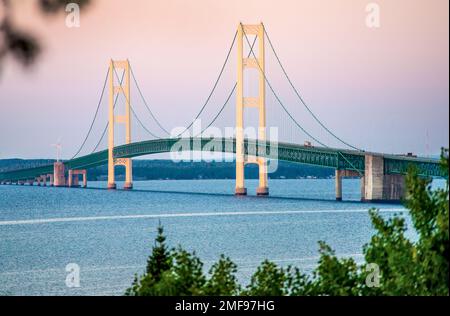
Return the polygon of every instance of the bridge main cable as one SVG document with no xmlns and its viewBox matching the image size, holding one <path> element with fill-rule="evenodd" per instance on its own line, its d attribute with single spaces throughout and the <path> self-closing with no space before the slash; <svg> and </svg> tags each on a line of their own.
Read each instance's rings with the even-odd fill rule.
<svg viewBox="0 0 450 316">
<path fill-rule="evenodd" d="M 325 125 L 314 113 L 303 99 L 298 90 L 294 85 L 281 61 L 264 26 L 264 33 L 268 40 L 270 46 L 276 58 L 278 63 L 290 85 L 294 91 L 296 95 L 303 105 L 318 124 L 328 132 L 332 136 L 340 142 L 345 145 L 353 149 L 360 151 L 365 151 L 350 144 L 339 137 L 328 128 Z"/>
<path fill-rule="evenodd" d="M 230 56 L 236 40 L 237 32 L 235 34 L 224 63 L 212 89 L 205 103 L 199 112 L 196 117 L 186 129 L 181 133 L 176 137 L 178 137 L 189 129 L 200 116 L 206 107 L 210 100 L 220 80 Z M 170 134 L 159 121 L 151 110 L 141 90 L 135 75 L 134 74 L 132 67 L 130 67 L 132 77 L 134 82 L 143 101 L 146 108 L 153 119 L 158 125 L 166 134 L 170 135 Z M 222 107 L 207 127 L 202 130 L 197 136 L 200 135 L 216 121 L 228 103 L 230 99 L 236 88 L 236 82 Z M 161 138 L 154 134 L 147 128 L 145 126 L 142 121 L 138 118 L 136 113 L 132 107 L 130 106 L 132 113 L 144 130 L 152 136 L 156 138 Z M 106 133 L 108 128 L 109 122 L 106 125 L 100 138 L 92 152 L 93 153 L 97 150 Z M 114 105 L 114 109 L 117 102 L 118 96 L 117 96 Z M 122 83 L 123 79 L 124 75 L 120 80 L 120 86 Z M 114 68 L 115 75 L 118 79 L 118 75 Z M 256 40 L 252 43 L 252 48 L 255 44 Z"/>
<path fill-rule="evenodd" d="M 137 80 L 134 74 L 133 68 L 130 66 L 131 73 L 133 80 L 142 99 L 147 110 L 152 118 L 160 128 L 162 130 L 168 135 L 170 135 L 170 132 L 166 129 L 164 127 L 159 121 L 151 110 L 141 90 Z"/>
<path fill-rule="evenodd" d="M 212 96 L 215 91 L 222 76 L 225 68 L 229 60 L 231 53 L 236 41 L 237 35 L 237 31 L 236 31 L 226 57 L 219 74 L 214 84 L 212 89 L 209 94 L 204 104 L 192 122 L 185 129 L 185 130 L 177 135 L 177 137 L 179 137 L 192 127 L 195 122 L 200 116 L 208 104 Z M 227 104 L 225 103 L 224 107 Z"/>
<path fill-rule="evenodd" d="M 272 86 L 268 80 L 264 70 L 262 68 L 253 50 L 253 46 L 251 46 L 250 49 L 250 53 L 253 55 L 260 70 L 263 74 L 265 80 L 267 84 L 276 98 L 277 100 L 284 110 L 298 127 L 307 135 L 324 147 L 328 148 L 330 147 L 323 143 L 313 136 L 300 125 L 293 117 L 286 108 L 281 101 L 281 100 L 274 90 Z M 356 171 L 362 176 L 363 175 L 360 170 L 357 169 L 339 150 L 338 154 L 351 165 L 352 168 Z M 243 33 L 249 46 L 250 46 L 250 43 L 248 37 L 242 24 L 242 22 L 240 25 L 243 31 Z M 265 29 L 264 27 L 263 25 L 263 29 Z"/>
<path fill-rule="evenodd" d="M 219 117 L 222 113 L 225 108 L 228 104 L 228 103 L 231 98 L 237 87 L 237 82 L 235 82 L 235 83 L 229 94 L 224 103 L 219 111 L 214 117 L 210 123 L 198 134 L 193 137 L 197 137 L 203 134 Z M 251 48 L 253 48 L 256 42 L 257 38 L 255 38 L 252 43 Z M 247 58 L 249 58 L 251 54 L 251 52 L 249 52 L 247 56 Z"/>
<path fill-rule="evenodd" d="M 71 160 L 73 159 L 81 152 L 89 137 L 91 132 L 92 132 L 93 126 L 98 115 L 100 106 L 103 99 L 104 94 L 106 87 L 109 73 L 109 69 L 108 68 L 105 79 L 101 94 L 98 103 L 94 117 L 91 123 L 88 131 L 86 135 L 84 140 L 79 148 L 76 153 L 72 156 Z"/>
<path fill-rule="evenodd" d="M 205 102 L 196 116 L 192 121 L 177 137 L 179 137 L 192 127 L 195 122 L 201 115 L 210 101 L 212 96 L 214 93 L 222 76 L 226 66 L 228 62 L 233 48 L 237 37 L 237 32 L 235 32 L 233 39 L 224 62 L 217 78 Z M 170 133 L 160 122 L 155 115 L 151 110 L 144 96 L 132 69 L 131 67 L 131 74 L 140 95 L 142 99 L 147 110 L 152 118 L 156 123 L 166 134 L 170 135 Z M 229 100 L 234 89 L 233 89 L 228 98 Z M 218 114 L 214 120 L 214 121 L 218 118 Z M 221 110 L 223 109 L 228 101 L 224 105 Z M 213 124 L 211 123 L 209 126 Z"/>
<path fill-rule="evenodd" d="M 130 100 L 125 95 L 126 101 L 129 105 L 130 103 L 130 108 L 133 115 L 144 130 L 153 137 L 157 139 L 161 139 L 161 137 L 157 136 L 150 131 L 143 123 L 138 117 L 131 104 Z M 116 77 L 119 82 L 120 88 L 123 89 L 122 84 L 116 70 L 114 66 L 113 65 L 113 70 Z"/>
<path fill-rule="evenodd" d="M 244 36 L 247 42 L 248 46 L 250 46 L 250 53 L 252 54 L 256 61 L 256 63 L 260 71 L 263 73 L 264 79 L 267 84 L 274 95 L 278 102 L 291 119 L 305 134 L 318 143 L 324 147 L 329 147 L 311 134 L 297 122 L 284 105 L 277 93 L 275 91 L 273 87 L 267 77 L 265 72 L 262 68 L 260 64 L 256 55 L 253 50 L 253 47 L 251 47 L 250 42 L 243 26 L 241 22 L 240 25 L 241 29 L 242 28 Z"/>
</svg>

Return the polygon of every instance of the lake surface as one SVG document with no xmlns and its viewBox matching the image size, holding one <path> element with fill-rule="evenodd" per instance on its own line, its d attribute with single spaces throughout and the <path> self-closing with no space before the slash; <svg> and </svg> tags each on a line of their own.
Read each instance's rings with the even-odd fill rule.
<svg viewBox="0 0 450 316">
<path fill-rule="evenodd" d="M 181 245 L 190 251 L 195 250 L 205 264 L 205 271 L 223 252 L 238 264 L 240 282 L 246 284 L 257 266 L 266 258 L 282 265 L 294 264 L 309 273 L 316 265 L 318 257 L 318 240 L 329 242 L 339 256 L 352 257 L 361 262 L 362 246 L 369 241 L 373 232 L 367 210 L 372 207 L 380 208 L 386 216 L 401 212 L 408 217 L 402 205 L 359 203 L 359 180 L 347 179 L 343 181 L 344 202 L 334 202 L 334 179 L 300 179 L 296 180 L 270 180 L 271 197 L 234 197 L 234 180 L 152 181 L 135 182 L 135 191 L 105 191 L 106 182 L 89 182 L 90 189 L 79 189 L 9 186 L 0 186 L 0 295 L 122 295 L 133 279 L 135 273 L 142 273 L 154 242 L 158 220 L 164 225 L 169 246 Z M 66 266 L 70 262 L 80 266 L 81 288 L 66 287 Z M 249 180 L 247 185 L 250 195 L 255 193 L 257 182 Z"/>
</svg>

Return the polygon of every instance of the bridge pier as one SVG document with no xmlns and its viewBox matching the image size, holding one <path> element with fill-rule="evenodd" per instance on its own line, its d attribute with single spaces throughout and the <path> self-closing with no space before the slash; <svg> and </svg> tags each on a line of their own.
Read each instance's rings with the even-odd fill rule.
<svg viewBox="0 0 450 316">
<path fill-rule="evenodd" d="M 364 179 L 359 172 L 352 170 L 336 170 L 335 173 L 335 183 L 336 201 L 342 201 L 342 178 L 356 178 L 361 177 L 361 198 L 362 199 L 364 192 Z"/>
<path fill-rule="evenodd" d="M 364 202 L 365 200 L 365 175 L 360 178 L 360 193 L 361 201 Z"/>
<path fill-rule="evenodd" d="M 247 189 L 243 187 L 236 187 L 235 190 L 235 195 L 238 196 L 246 196 L 247 194 Z"/>
<path fill-rule="evenodd" d="M 371 202 L 376 202 L 399 201 L 404 197 L 406 188 L 405 180 L 405 176 L 400 174 L 385 174 L 384 165 L 384 157 L 375 155 L 365 155 L 365 180 L 364 201 Z"/>
<path fill-rule="evenodd" d="M 335 185 L 336 201 L 342 201 L 342 183 L 341 170 L 336 170 L 335 173 Z"/>
<path fill-rule="evenodd" d="M 47 178 L 45 179 L 49 179 L 49 186 L 52 187 L 54 186 L 54 175 L 52 174 L 48 174 L 44 176 Z"/>
<path fill-rule="evenodd" d="M 63 163 L 61 162 L 55 162 L 54 165 L 54 172 L 53 176 L 54 180 L 54 186 L 57 187 L 64 187 L 66 186 L 65 173 L 65 167 Z"/>
<path fill-rule="evenodd" d="M 71 187 L 79 187 L 79 180 L 78 176 L 81 175 L 83 176 L 83 183 L 82 187 L 85 188 L 87 187 L 87 171 L 85 170 L 69 170 L 68 173 L 68 186 Z"/>
<path fill-rule="evenodd" d="M 74 177 L 74 172 L 73 170 L 69 170 L 68 173 L 67 186 L 70 188 L 74 187 L 78 187 L 79 185 L 79 181 L 78 176 Z"/>
<path fill-rule="evenodd" d="M 269 194 L 269 188 L 267 187 L 258 187 L 257 190 L 257 196 L 268 196 Z"/>
</svg>

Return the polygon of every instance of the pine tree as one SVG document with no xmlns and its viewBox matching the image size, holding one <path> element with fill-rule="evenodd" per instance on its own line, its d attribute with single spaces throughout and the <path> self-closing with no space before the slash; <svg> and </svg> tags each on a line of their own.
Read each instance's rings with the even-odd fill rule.
<svg viewBox="0 0 450 316">
<path fill-rule="evenodd" d="M 149 257 L 147 261 L 146 273 L 141 277 L 135 276 L 132 286 L 126 290 L 125 295 L 128 296 L 135 296 L 158 295 L 161 293 L 161 288 L 157 286 L 165 272 L 170 270 L 172 266 L 172 256 L 165 243 L 166 238 L 164 235 L 164 229 L 160 222 L 157 229 L 157 236 L 155 240 L 155 243 L 152 249 L 152 253 Z"/>
<path fill-rule="evenodd" d="M 160 222 L 157 229 L 157 236 L 155 240 L 155 244 L 152 250 L 152 255 L 148 258 L 147 263 L 146 273 L 152 276 L 153 281 L 158 282 L 161 278 L 163 272 L 169 270 L 171 266 L 172 259 L 169 251 L 166 246 L 165 242 L 166 238 L 164 235 L 164 231 L 163 227 Z"/>
</svg>

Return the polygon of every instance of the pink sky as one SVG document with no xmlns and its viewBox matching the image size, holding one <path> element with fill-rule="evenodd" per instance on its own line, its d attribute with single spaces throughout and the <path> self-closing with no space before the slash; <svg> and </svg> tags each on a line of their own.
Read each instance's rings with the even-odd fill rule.
<svg viewBox="0 0 450 316">
<path fill-rule="evenodd" d="M 325 1 L 223 0 L 164 0 L 158 1 L 136 0 L 96 0 L 81 16 L 81 29 L 70 29 L 65 26 L 65 14 L 45 19 L 34 10 L 35 1 L 16 1 L 17 24 L 39 36 L 44 48 L 43 55 L 31 71 L 24 70 L 12 60 L 7 60 L 0 78 L 0 158 L 19 157 L 23 158 L 54 157 L 54 149 L 49 146 L 61 135 L 64 145 L 63 156 L 68 159 L 81 143 L 92 119 L 110 58 L 130 60 L 143 90 L 156 114 L 167 127 L 188 124 L 202 105 L 217 75 L 239 21 L 250 24 L 263 21 L 293 81 L 316 114 L 341 137 L 358 146 L 373 151 L 426 154 L 439 152 L 439 147 L 449 145 L 449 83 L 448 0 L 395 0 L 375 1 L 381 7 L 381 28 L 369 29 L 365 23 L 365 6 L 372 1 L 356 0 Z M 274 71 L 273 80 L 283 99 L 289 104 L 299 121 L 325 142 L 331 139 L 304 113 L 295 108 L 299 107 L 281 76 Z M 219 89 L 223 96 L 235 79 L 235 52 Z M 105 101 L 91 144 L 98 138 L 105 121 L 107 108 Z M 210 107 L 211 113 L 220 107 L 219 97 Z M 139 110 L 147 124 L 153 126 L 143 110 Z M 132 98 L 137 99 L 137 92 L 132 90 Z"/>
</svg>

